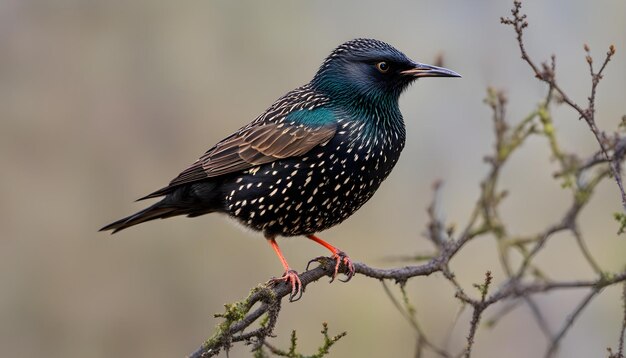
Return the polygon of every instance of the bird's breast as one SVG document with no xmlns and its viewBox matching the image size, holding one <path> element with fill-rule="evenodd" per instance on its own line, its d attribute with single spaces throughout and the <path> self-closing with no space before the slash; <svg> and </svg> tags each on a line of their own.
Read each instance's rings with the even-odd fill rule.
<svg viewBox="0 0 626 358">
<path fill-rule="evenodd" d="M 225 199 L 225 206 L 229 214 L 239 219 L 243 224 L 271 235 L 293 236 L 314 233 L 331 227 L 343 221 L 370 199 L 382 182 L 389 174 L 396 163 L 404 144 L 404 136 L 399 134 L 376 132 L 374 136 L 363 124 L 355 121 L 339 123 L 336 135 L 331 140 L 300 157 L 283 159 L 256 167 L 243 173 L 224 185 Z"/>
</svg>

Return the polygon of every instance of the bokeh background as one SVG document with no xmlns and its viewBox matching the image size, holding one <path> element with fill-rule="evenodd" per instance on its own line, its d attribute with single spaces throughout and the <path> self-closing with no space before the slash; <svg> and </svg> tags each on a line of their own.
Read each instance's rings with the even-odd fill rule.
<svg viewBox="0 0 626 358">
<path fill-rule="evenodd" d="M 356 37 L 372 37 L 392 43 L 413 59 L 428 63 L 443 53 L 446 66 L 464 75 L 463 79 L 425 79 L 410 88 L 401 100 L 409 140 L 398 166 L 374 198 L 347 222 L 321 235 L 360 261 L 376 266 L 400 265 L 389 257 L 426 251 L 431 248 L 423 236 L 433 180 L 445 179 L 442 207 L 448 220 L 463 225 L 477 196 L 478 184 L 488 167 L 481 161 L 493 143 L 489 109 L 482 103 L 487 85 L 505 89 L 510 99 L 509 118 L 515 121 L 531 111 L 546 91 L 520 59 L 511 29 L 499 24 L 499 16 L 509 15 L 510 1 L 225 1 L 185 1 L 5 0 L 0 3 L 0 356 L 6 357 L 180 357 L 193 351 L 212 331 L 222 304 L 244 298 L 250 288 L 282 272 L 278 260 L 259 234 L 246 232 L 217 214 L 196 219 L 178 218 L 141 225 L 114 236 L 97 232 L 99 227 L 145 206 L 132 201 L 165 184 L 214 143 L 251 120 L 283 93 L 308 81 L 326 55 L 338 44 Z M 626 111 L 626 3 L 622 1 L 530 1 L 524 4 L 531 24 L 526 37 L 529 52 L 538 60 L 557 54 L 559 80 L 575 100 L 585 102 L 590 82 L 581 44 L 588 43 L 599 61 L 611 43 L 619 49 L 598 92 L 598 125 L 612 131 Z M 389 301 L 378 282 L 358 276 L 348 284 L 321 282 L 311 286 L 299 303 L 284 305 L 274 343 L 284 347 L 291 329 L 298 330 L 302 351 L 311 353 L 321 341 L 321 322 L 329 322 L 331 333 L 349 332 L 331 351 L 331 356 L 410 357 L 414 353 L 415 334 Z M 550 177 L 555 168 L 542 138 L 531 139 L 509 164 L 501 183 L 512 192 L 502 207 L 511 233 L 533 233 L 558 219 L 569 204 L 569 195 Z M 561 357 L 602 357 L 607 346 L 616 346 L 621 318 L 620 288 L 609 288 L 587 308 L 563 342 Z M 582 217 L 582 230 L 594 255 L 606 270 L 619 271 L 626 262 L 626 240 L 616 236 L 617 225 L 610 216 L 621 207 L 614 182 L 605 182 Z M 480 329 L 475 348 L 475 357 L 533 357 L 542 354 L 546 342 L 525 306 L 505 318 L 494 330 Z M 434 342 L 444 344 L 459 307 L 451 287 L 439 275 L 410 281 L 408 288 L 423 328 Z M 452 266 L 464 286 L 482 280 L 485 270 L 493 270 L 496 282 L 503 280 L 493 240 L 483 239 L 465 247 Z M 554 238 L 537 260 L 557 279 L 593 278 L 570 236 Z M 589 154 L 597 146 L 585 123 L 567 108 L 556 108 L 557 126 L 565 148 Z M 537 297 L 553 331 L 558 329 L 583 292 L 570 291 Z M 310 258 L 326 253 L 322 247 L 298 238 L 279 241 L 293 266 L 300 271 Z M 453 329 L 450 347 L 463 347 L 469 319 L 467 311 Z M 231 350 L 231 357 L 249 356 L 247 346 Z"/>
</svg>

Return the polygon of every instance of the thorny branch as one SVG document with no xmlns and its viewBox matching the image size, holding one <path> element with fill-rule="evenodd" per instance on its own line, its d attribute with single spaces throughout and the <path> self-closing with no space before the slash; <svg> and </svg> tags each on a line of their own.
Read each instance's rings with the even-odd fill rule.
<svg viewBox="0 0 626 358">
<path fill-rule="evenodd" d="M 533 111 L 513 126 L 507 118 L 506 107 L 508 100 L 503 92 L 489 88 L 485 102 L 491 108 L 495 139 L 494 151 L 484 159 L 490 167 L 480 186 L 480 194 L 464 228 L 458 233 L 437 214 L 441 211 L 438 198 L 442 185 L 438 181 L 434 186 L 435 197 L 427 212 L 429 219 L 425 236 L 434 246 L 434 253 L 414 258 L 429 260 L 423 264 L 386 269 L 372 267 L 358 262 L 354 264 L 356 272 L 362 276 L 380 280 L 391 301 L 407 320 L 416 333 L 416 357 L 420 357 L 426 349 L 441 357 L 470 357 L 475 344 L 481 318 L 492 305 L 500 303 L 501 308 L 487 320 L 486 327 L 493 327 L 506 315 L 521 306 L 527 305 L 547 341 L 545 357 L 555 357 L 560 343 L 586 307 L 608 286 L 623 284 L 624 319 L 621 327 L 617 353 L 608 348 L 609 358 L 624 358 L 624 336 L 626 329 L 626 270 L 614 273 L 604 271 L 587 248 L 584 237 L 579 227 L 578 218 L 591 199 L 598 184 L 612 175 L 620 190 L 622 203 L 626 211 L 626 200 L 621 175 L 621 165 L 626 155 L 626 137 L 617 130 L 610 136 L 598 129 L 595 120 L 597 87 L 609 62 L 615 54 L 615 47 L 611 45 L 598 71 L 594 68 L 589 46 L 584 46 L 591 79 L 591 88 L 586 108 L 578 104 L 556 82 L 556 56 L 552 56 L 550 62 L 537 65 L 527 53 L 523 40 L 523 30 L 528 27 L 527 16 L 521 13 L 521 3 L 515 0 L 512 11 L 512 18 L 501 18 L 502 24 L 513 26 L 522 58 L 531 68 L 537 78 L 548 85 L 546 96 Z M 531 136 L 543 137 L 559 168 L 553 175 L 571 195 L 571 204 L 556 222 L 533 234 L 512 235 L 500 214 L 500 203 L 508 196 L 508 192 L 500 188 L 500 179 L 503 168 L 512 156 Z M 212 336 L 190 357 L 211 357 L 239 342 L 251 344 L 256 357 L 266 357 L 264 347 L 274 354 L 290 357 L 305 357 L 296 352 L 295 332 L 289 351 L 282 351 L 266 341 L 273 333 L 281 307 L 282 299 L 291 292 L 287 283 L 274 286 L 261 285 L 253 289 L 246 299 L 226 306 L 225 314 L 217 315 L 224 319 Z M 473 309 L 466 347 L 456 354 L 450 353 L 448 347 L 440 347 L 427 337 L 417 318 L 417 312 L 406 293 L 405 286 L 410 279 L 439 272 L 454 288 L 462 310 L 465 306 Z M 495 238 L 500 263 L 506 276 L 494 287 L 494 278 L 488 271 L 482 285 L 476 285 L 480 294 L 478 298 L 471 298 L 450 269 L 450 263 L 467 243 L 483 235 Z M 595 275 L 591 280 L 552 281 L 535 261 L 535 257 L 557 233 L 569 233 L 576 242 L 583 257 Z M 551 112 L 551 106 L 562 102 L 572 108 L 587 124 L 599 144 L 599 150 L 581 158 L 578 154 L 564 150 L 557 137 Z M 569 289 L 586 290 L 586 294 L 556 332 L 551 331 L 533 295 Z M 300 274 L 303 289 L 323 277 L 333 275 L 333 260 L 321 261 L 319 266 Z M 323 332 L 326 342 L 313 357 L 322 357 L 343 334 L 329 339 L 326 326 Z M 399 285 L 403 300 L 397 300 L 385 280 L 392 280 Z M 626 230 L 626 215 L 619 213 L 615 216 L 621 223 L 620 232 Z M 521 264 L 515 265 L 509 257 L 515 252 L 522 256 Z M 341 265 L 340 272 L 345 273 L 346 268 Z M 257 328 L 243 332 L 256 324 Z"/>
<path fill-rule="evenodd" d="M 470 324 L 470 330 L 469 334 L 467 338 L 467 346 L 464 355 L 465 358 L 470 358 L 472 347 L 474 343 L 474 339 L 478 325 L 480 321 L 482 313 L 488 306 L 485 301 L 490 286 L 493 278 L 490 271 L 487 271 L 483 285 L 474 285 L 479 290 L 481 294 L 481 298 L 479 301 L 469 300 L 464 302 L 471 304 L 474 308 L 474 310 Z M 466 299 L 460 295 L 456 297 L 458 297 L 462 300 Z"/>
</svg>

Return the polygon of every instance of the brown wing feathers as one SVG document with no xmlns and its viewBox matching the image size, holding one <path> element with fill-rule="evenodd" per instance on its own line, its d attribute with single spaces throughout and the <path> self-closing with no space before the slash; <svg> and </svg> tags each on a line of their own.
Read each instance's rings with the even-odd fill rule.
<svg viewBox="0 0 626 358">
<path fill-rule="evenodd" d="M 248 127 L 227 138 L 208 151 L 197 161 L 171 181 L 168 186 L 138 200 L 161 196 L 167 194 L 173 187 L 243 170 L 284 158 L 303 155 L 316 146 L 325 143 L 333 137 L 336 131 L 336 123 L 332 123 L 321 126 L 310 127 L 302 125 L 290 125 L 272 123 Z"/>
</svg>

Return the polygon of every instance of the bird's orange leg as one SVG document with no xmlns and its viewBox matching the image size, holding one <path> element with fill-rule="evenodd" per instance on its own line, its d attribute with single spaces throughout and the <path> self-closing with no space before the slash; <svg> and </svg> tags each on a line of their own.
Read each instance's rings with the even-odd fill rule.
<svg viewBox="0 0 626 358">
<path fill-rule="evenodd" d="M 321 239 L 316 236 L 311 234 L 306 237 L 325 247 L 332 253 L 332 257 L 335 261 L 335 266 L 334 273 L 330 281 L 331 282 L 334 280 L 338 273 L 339 267 L 342 262 L 346 266 L 347 270 L 346 274 L 347 278 L 339 281 L 345 282 L 349 281 L 353 277 L 355 273 L 355 269 L 353 264 L 351 260 L 347 254 L 325 241 Z M 322 258 L 317 258 L 310 261 L 309 264 L 312 262 L 318 261 Z M 307 265 L 307 271 L 309 266 Z"/>
<path fill-rule="evenodd" d="M 299 300 L 301 298 L 303 289 L 302 288 L 302 284 L 296 271 L 290 268 L 290 267 L 280 249 L 274 238 L 268 238 L 268 242 L 276 253 L 280 260 L 284 268 L 285 272 L 281 278 L 274 278 L 268 283 L 272 284 L 276 284 L 280 282 L 286 282 L 291 285 L 291 293 L 289 298 L 291 302 Z"/>
</svg>

